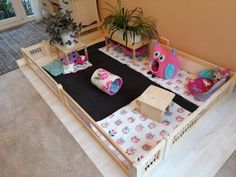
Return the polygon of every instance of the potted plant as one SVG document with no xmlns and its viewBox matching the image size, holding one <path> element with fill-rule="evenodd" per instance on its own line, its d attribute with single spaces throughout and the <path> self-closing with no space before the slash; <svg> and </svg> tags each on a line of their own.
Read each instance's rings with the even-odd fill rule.
<svg viewBox="0 0 236 177">
<path fill-rule="evenodd" d="M 158 33 L 156 29 L 156 25 L 154 19 L 150 17 L 145 17 L 144 18 L 142 9 L 139 7 L 137 7 L 131 10 L 127 9 L 124 9 L 121 5 L 121 0 L 117 0 L 117 4 L 118 5 L 114 6 L 109 3 L 106 3 L 108 7 L 104 9 L 111 13 L 104 19 L 104 20 L 102 25 L 107 29 L 109 38 L 112 39 L 113 35 L 121 35 L 121 36 L 126 43 L 126 46 L 130 40 L 131 40 L 133 44 L 140 41 L 143 35 L 144 36 L 149 40 L 156 37 L 157 37 Z"/>
<path fill-rule="evenodd" d="M 74 46 L 76 41 L 75 40 L 75 35 L 80 31 L 82 27 L 81 22 L 80 24 L 76 24 L 73 20 L 71 16 L 71 12 L 69 11 L 64 12 L 66 13 L 58 12 L 53 16 L 50 17 L 47 26 L 46 31 L 49 35 L 50 39 L 50 44 L 53 43 L 58 43 L 61 45 L 62 45 L 67 48 L 70 48 Z"/>
</svg>

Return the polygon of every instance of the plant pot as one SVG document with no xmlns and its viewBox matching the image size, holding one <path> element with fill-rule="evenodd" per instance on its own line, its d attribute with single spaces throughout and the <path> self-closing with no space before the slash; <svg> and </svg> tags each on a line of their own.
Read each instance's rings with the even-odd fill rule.
<svg viewBox="0 0 236 177">
<path fill-rule="evenodd" d="M 63 46 L 66 48 L 71 48 L 75 46 L 75 36 L 74 38 L 75 34 L 72 32 L 66 32 L 68 33 L 63 33 L 62 32 L 61 37 L 63 44 Z"/>
<path fill-rule="evenodd" d="M 128 42 L 136 43 L 140 42 L 142 38 L 141 35 L 135 35 L 135 39 L 133 41 L 133 35 L 132 33 L 132 37 L 129 31 L 128 32 Z M 118 37 L 123 39 L 124 30 L 122 29 L 118 30 L 117 30 L 114 35 L 116 35 Z"/>
</svg>

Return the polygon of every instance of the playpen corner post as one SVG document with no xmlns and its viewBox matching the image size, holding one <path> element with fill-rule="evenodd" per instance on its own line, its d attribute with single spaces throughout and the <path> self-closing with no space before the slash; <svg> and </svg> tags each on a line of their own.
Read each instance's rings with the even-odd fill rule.
<svg viewBox="0 0 236 177">
<path fill-rule="evenodd" d="M 85 55 L 88 59 L 89 61 L 88 49 L 87 51 L 87 46 L 88 45 L 84 46 L 84 49 L 83 47 L 85 54 Z"/>
<path fill-rule="evenodd" d="M 57 84 L 57 86 L 59 98 L 64 105 L 66 105 L 66 101 L 64 97 L 63 96 L 62 89 L 63 91 L 63 86 L 61 84 Z"/>
<path fill-rule="evenodd" d="M 167 137 L 169 138 L 165 138 L 165 147 L 162 153 L 163 153 L 162 156 L 162 160 L 164 160 L 166 158 L 170 151 L 172 144 L 172 139 L 174 138 L 171 137 Z"/>
<path fill-rule="evenodd" d="M 141 174 L 141 170 L 140 172 L 141 166 L 136 162 L 135 162 L 131 164 L 129 168 L 129 176 L 132 177 L 142 177 Z"/>
<path fill-rule="evenodd" d="M 26 65 L 30 67 L 31 69 L 31 66 L 29 62 L 29 60 L 26 54 L 25 48 L 21 48 L 21 49 L 23 56 L 24 59 L 26 63 Z"/>
</svg>

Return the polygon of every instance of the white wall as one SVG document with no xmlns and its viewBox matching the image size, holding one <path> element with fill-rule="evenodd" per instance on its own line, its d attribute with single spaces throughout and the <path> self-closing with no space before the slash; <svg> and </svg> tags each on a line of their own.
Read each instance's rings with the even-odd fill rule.
<svg viewBox="0 0 236 177">
<path fill-rule="evenodd" d="M 35 15 L 35 19 L 37 20 L 41 20 L 42 19 L 42 15 L 41 10 L 42 12 L 41 0 L 30 0 L 32 7 L 34 15 Z"/>
<path fill-rule="evenodd" d="M 16 8 L 15 6 L 15 10 L 19 11 L 19 16 L 17 18 L 19 19 L 12 19 L 14 20 L 9 19 L 9 21 L 0 21 L 0 31 L 20 25 L 34 20 L 40 20 L 42 19 L 42 15 L 41 10 L 42 9 L 41 4 L 41 0 L 30 0 L 32 8 L 34 15 L 32 16 L 26 17 L 24 11 L 24 9 L 21 3 L 21 0 L 16 0 L 15 2 Z"/>
</svg>

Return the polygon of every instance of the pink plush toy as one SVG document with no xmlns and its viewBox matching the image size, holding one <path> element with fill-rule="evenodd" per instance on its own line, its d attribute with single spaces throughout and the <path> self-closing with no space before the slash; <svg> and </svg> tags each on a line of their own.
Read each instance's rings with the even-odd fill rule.
<svg viewBox="0 0 236 177">
<path fill-rule="evenodd" d="M 154 43 L 154 47 L 150 57 L 149 66 L 149 68 L 151 72 L 148 72 L 148 74 L 152 74 L 152 78 L 153 77 L 157 76 L 164 79 L 170 79 L 174 78 L 176 74 L 177 74 L 180 68 L 180 64 L 178 56 L 176 55 L 176 51 L 174 48 L 172 52 L 171 52 L 164 48 L 155 40 Z"/>
<path fill-rule="evenodd" d="M 211 89 L 214 84 L 213 81 L 210 80 L 206 78 L 195 78 L 197 79 L 190 80 L 188 84 L 188 89 L 190 92 L 191 93 L 194 95 L 199 94 L 203 94 L 207 92 Z"/>
<path fill-rule="evenodd" d="M 80 55 L 75 62 L 77 64 L 83 65 L 88 59 L 87 56 L 83 55 Z"/>
<path fill-rule="evenodd" d="M 198 78 L 192 79 L 189 82 L 187 86 L 190 93 L 194 95 L 197 100 L 204 101 L 208 98 L 218 89 L 225 83 L 230 73 L 230 70 L 228 69 L 222 69 L 218 67 L 214 70 L 216 71 L 207 69 L 200 72 L 199 71 Z M 204 75 L 201 75 L 204 73 L 209 73 L 204 76 Z M 205 76 L 212 76 L 208 78 L 206 77 Z"/>
</svg>

